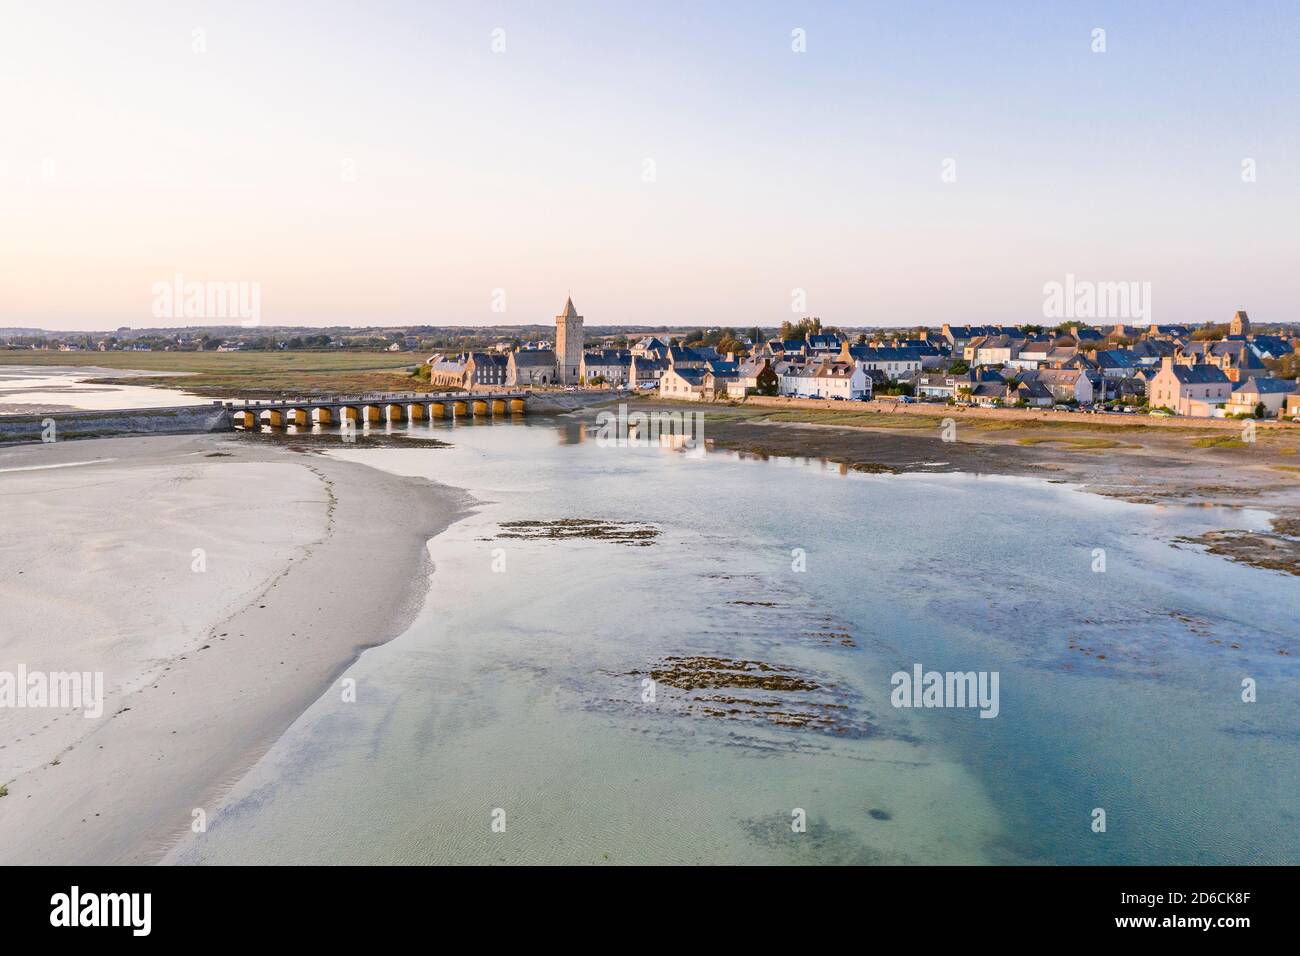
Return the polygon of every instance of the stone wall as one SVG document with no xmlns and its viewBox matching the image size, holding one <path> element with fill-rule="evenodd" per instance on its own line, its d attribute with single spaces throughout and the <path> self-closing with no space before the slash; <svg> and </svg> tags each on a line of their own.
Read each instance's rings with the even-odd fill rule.
<svg viewBox="0 0 1300 956">
<path fill-rule="evenodd" d="M 53 420 L 56 439 L 148 434 L 167 434 L 227 431 L 233 428 L 230 410 L 220 403 L 202 405 L 148 409 L 126 409 L 95 411 L 82 410 L 0 416 L 0 442 L 40 441 L 48 420 Z"/>
</svg>

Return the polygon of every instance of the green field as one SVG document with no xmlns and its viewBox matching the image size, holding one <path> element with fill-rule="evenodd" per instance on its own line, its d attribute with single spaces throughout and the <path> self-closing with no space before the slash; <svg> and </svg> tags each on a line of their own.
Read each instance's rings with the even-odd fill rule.
<svg viewBox="0 0 1300 956">
<path fill-rule="evenodd" d="M 58 352 L 31 350 L 0 350 L 0 365 L 95 367 L 173 373 L 150 378 L 148 384 L 183 389 L 209 397 L 253 398 L 303 395 L 330 392 L 354 393 L 428 388 L 425 383 L 411 377 L 409 370 L 423 361 L 421 353 L 356 351 L 208 352 Z"/>
</svg>

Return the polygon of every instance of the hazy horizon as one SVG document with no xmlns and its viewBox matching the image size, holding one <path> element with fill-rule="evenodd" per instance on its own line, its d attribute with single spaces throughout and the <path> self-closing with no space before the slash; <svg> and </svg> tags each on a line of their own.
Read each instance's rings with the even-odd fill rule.
<svg viewBox="0 0 1300 956">
<path fill-rule="evenodd" d="M 570 292 L 589 326 L 774 326 L 807 313 L 837 327 L 1043 323 L 1044 284 L 1065 280 L 1150 283 L 1151 322 L 1225 322 L 1241 308 L 1258 324 L 1296 321 L 1293 274 L 1300 259 L 1300 70 L 1293 55 L 1300 14 L 1295 4 L 1092 3 L 1071 9 L 1004 4 L 848 9 L 831 4 L 756 4 L 734 12 L 670 2 L 649 7 L 484 3 L 290 4 L 139 3 L 123 14 L 87 2 L 11 8 L 0 42 L 0 80 L 8 134 L 0 145 L 1 326 L 83 331 L 239 323 L 154 317 L 154 284 L 173 280 L 257 284 L 263 326 L 548 325 Z"/>
</svg>

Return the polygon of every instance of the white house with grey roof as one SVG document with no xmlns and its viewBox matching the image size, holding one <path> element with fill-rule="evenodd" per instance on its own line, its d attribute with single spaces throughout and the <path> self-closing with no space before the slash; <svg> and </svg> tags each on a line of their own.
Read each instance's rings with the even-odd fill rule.
<svg viewBox="0 0 1300 956">
<path fill-rule="evenodd" d="M 1231 396 L 1232 382 L 1218 366 L 1209 364 L 1184 364 L 1166 356 L 1148 386 L 1148 402 L 1151 408 L 1166 407 L 1177 414 L 1193 417 L 1214 417 L 1217 409 L 1226 404 Z"/>
<path fill-rule="evenodd" d="M 1289 379 L 1263 378 L 1252 377 L 1234 386 L 1229 400 L 1224 407 L 1225 415 L 1253 414 L 1259 405 L 1263 404 L 1266 416 L 1277 416 L 1285 407 L 1289 396 L 1297 392 L 1297 382 Z"/>
</svg>

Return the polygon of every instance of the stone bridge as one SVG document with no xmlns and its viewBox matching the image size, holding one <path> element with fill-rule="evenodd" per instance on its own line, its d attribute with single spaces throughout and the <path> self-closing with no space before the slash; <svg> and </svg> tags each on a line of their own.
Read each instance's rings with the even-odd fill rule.
<svg viewBox="0 0 1300 956">
<path fill-rule="evenodd" d="M 341 396 L 258 401 L 226 402 L 235 427 L 251 429 L 266 425 L 274 427 L 342 424 L 346 422 L 358 424 L 445 419 L 482 418 L 524 414 L 528 391 L 504 391 L 498 392 L 422 393 L 388 393 L 354 396 Z"/>
</svg>

